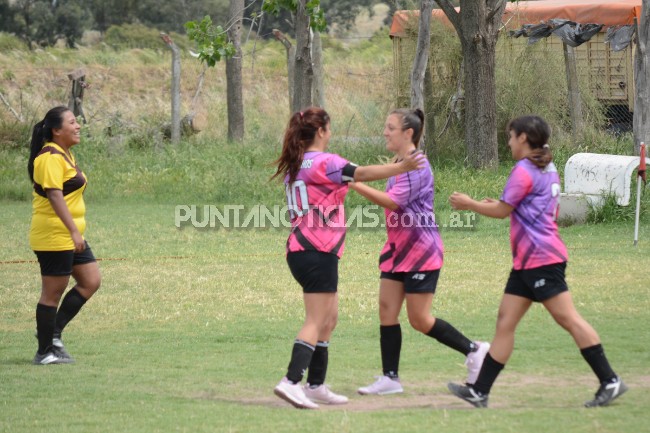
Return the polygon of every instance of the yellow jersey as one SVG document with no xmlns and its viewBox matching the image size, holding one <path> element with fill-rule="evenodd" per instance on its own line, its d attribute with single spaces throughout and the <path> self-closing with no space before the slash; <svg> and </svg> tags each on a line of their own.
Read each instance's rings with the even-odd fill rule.
<svg viewBox="0 0 650 433">
<path fill-rule="evenodd" d="M 33 210 L 30 231 L 30 245 L 33 251 L 59 251 L 74 250 L 74 245 L 70 233 L 61 220 L 56 214 L 47 197 L 46 191 L 50 189 L 57 189 L 63 192 L 64 199 L 75 224 L 83 237 L 85 230 L 85 204 L 83 198 L 83 193 L 87 184 L 87 178 L 77 165 L 73 155 L 68 156 L 62 148 L 53 142 L 47 142 L 34 160 L 34 173 Z"/>
</svg>

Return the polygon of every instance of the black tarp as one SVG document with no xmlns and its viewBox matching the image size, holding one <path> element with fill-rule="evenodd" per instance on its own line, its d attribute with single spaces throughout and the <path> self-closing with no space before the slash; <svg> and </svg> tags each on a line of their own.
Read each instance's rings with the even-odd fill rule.
<svg viewBox="0 0 650 433">
<path fill-rule="evenodd" d="M 636 30 L 636 25 L 624 25 L 626 26 L 608 27 L 605 38 L 605 43 L 608 43 L 613 51 L 621 51 L 628 47 L 634 37 Z"/>
</svg>

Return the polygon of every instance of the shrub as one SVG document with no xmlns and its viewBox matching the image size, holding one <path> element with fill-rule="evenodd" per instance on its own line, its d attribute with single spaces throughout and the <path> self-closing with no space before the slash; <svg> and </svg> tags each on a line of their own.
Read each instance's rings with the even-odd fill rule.
<svg viewBox="0 0 650 433">
<path fill-rule="evenodd" d="M 17 37 L 13 35 L 2 32 L 0 32 L 0 52 L 4 52 L 12 50 L 21 50 L 26 49 L 26 44 Z"/>
</svg>

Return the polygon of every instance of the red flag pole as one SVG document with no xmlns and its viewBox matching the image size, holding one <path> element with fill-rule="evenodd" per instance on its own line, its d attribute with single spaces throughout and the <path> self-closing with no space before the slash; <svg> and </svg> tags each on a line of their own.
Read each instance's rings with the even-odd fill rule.
<svg viewBox="0 0 650 433">
<path fill-rule="evenodd" d="M 645 143 L 641 141 L 640 146 L 640 162 L 639 166 L 637 170 L 638 174 L 637 179 L 637 186 L 636 205 L 635 218 L 634 241 L 634 246 L 637 246 L 638 242 L 638 232 L 639 226 L 640 208 L 641 186 L 642 181 L 645 185 L 646 179 L 646 150 Z"/>
</svg>

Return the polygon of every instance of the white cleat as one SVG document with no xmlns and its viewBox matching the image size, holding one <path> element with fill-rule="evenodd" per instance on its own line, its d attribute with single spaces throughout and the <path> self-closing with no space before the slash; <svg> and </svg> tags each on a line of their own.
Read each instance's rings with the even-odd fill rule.
<svg viewBox="0 0 650 433">
<path fill-rule="evenodd" d="M 400 379 L 393 379 L 387 376 L 383 375 L 384 376 L 377 376 L 377 380 L 372 384 L 366 387 L 362 387 L 358 389 L 358 393 L 362 395 L 386 395 L 398 393 L 403 393 L 403 388 L 399 380 Z"/>
<path fill-rule="evenodd" d="M 274 389 L 274 393 L 279 397 L 297 408 L 304 409 L 318 409 L 319 406 L 306 397 L 302 387 L 299 383 L 293 385 L 285 376 Z"/>
<path fill-rule="evenodd" d="M 333 405 L 344 404 L 348 403 L 348 397 L 341 395 L 335 393 L 331 391 L 327 385 L 323 384 L 311 389 L 310 384 L 306 384 L 303 389 L 305 396 L 311 401 L 316 403 Z"/>
</svg>

